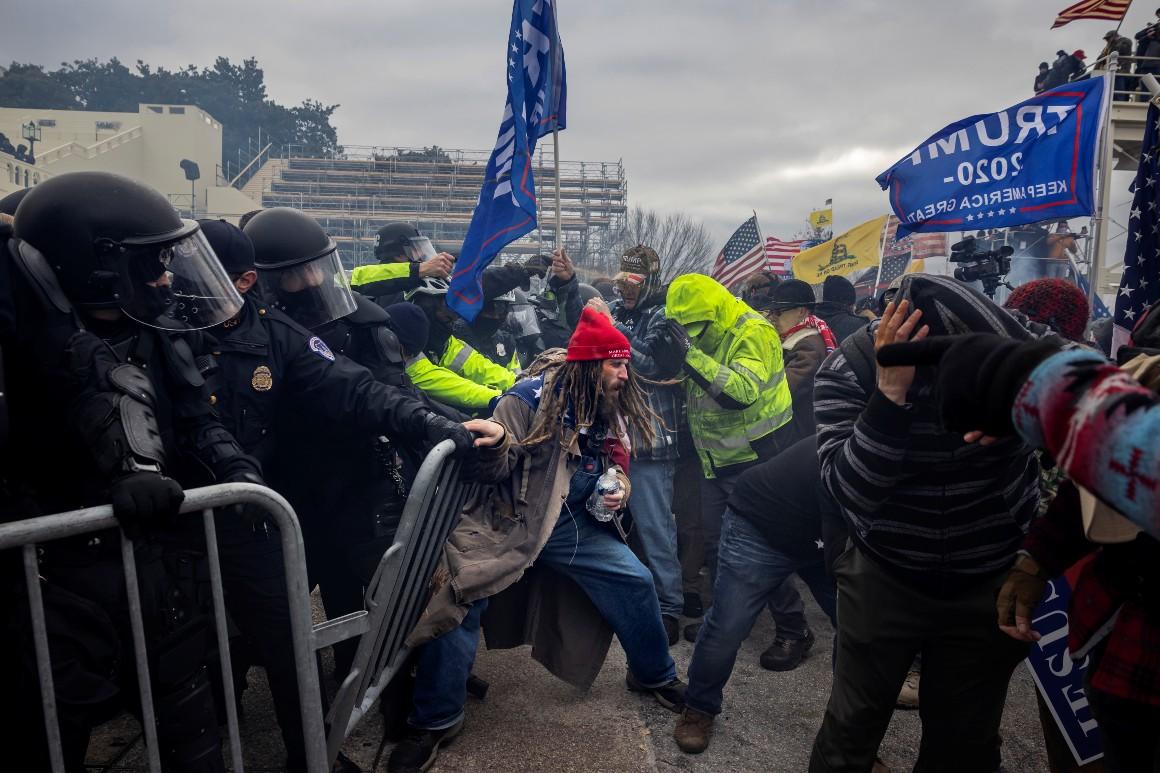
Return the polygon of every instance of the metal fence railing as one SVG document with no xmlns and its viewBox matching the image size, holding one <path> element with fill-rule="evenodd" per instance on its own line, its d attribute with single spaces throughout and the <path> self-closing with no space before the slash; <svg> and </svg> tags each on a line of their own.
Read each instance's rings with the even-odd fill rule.
<svg viewBox="0 0 1160 773">
<path fill-rule="evenodd" d="M 308 770 L 314 773 L 329 771 L 341 747 L 401 667 L 409 653 L 404 641 L 418 620 L 429 598 L 429 582 L 448 536 L 473 488 L 461 481 L 452 441 L 443 441 L 428 454 L 415 477 L 392 546 L 385 552 L 368 586 L 365 609 L 313 625 L 302 534 L 293 509 L 277 492 L 259 485 L 231 483 L 187 490 L 181 513 L 201 513 L 205 536 L 216 640 L 218 647 L 232 771 L 244 772 L 214 510 L 227 505 L 253 505 L 269 513 L 281 536 L 293 649 Z M 0 551 L 19 548 L 23 553 L 24 575 L 31 612 L 31 628 L 52 772 L 65 773 L 48 634 L 38 561 L 38 546 L 54 540 L 118 528 L 109 505 L 0 524 Z M 161 773 L 156 721 L 146 647 L 146 636 L 133 541 L 121 534 L 121 552 L 138 681 L 142 729 L 151 773 Z M 339 688 L 324 722 L 315 651 L 360 636 L 352 668 Z"/>
<path fill-rule="evenodd" d="M 206 541 L 215 628 L 225 700 L 232 767 L 236 773 L 244 771 L 232 671 L 214 515 L 214 508 L 240 504 L 255 506 L 269 513 L 279 530 L 284 558 L 294 659 L 296 668 L 306 757 L 310 771 L 328 771 L 319 679 L 316 675 L 310 602 L 302 537 L 297 518 L 287 501 L 271 489 L 251 484 L 232 483 L 187 490 L 181 513 L 201 512 Z M 24 577 L 31 611 L 31 629 L 41 696 L 52 773 L 65 773 L 47 628 L 38 563 L 38 545 L 60 539 L 118 528 L 111 506 L 96 507 L 0 524 L 0 549 L 22 549 Z M 138 582 L 134 542 L 121 533 L 120 544 L 140 699 L 142 725 L 150 773 L 161 773 L 161 766 L 141 598 Z"/>
<path fill-rule="evenodd" d="M 429 581 L 436 567 L 444 544 L 474 487 L 459 480 L 459 462 L 452 457 L 454 443 L 445 440 L 430 452 L 417 473 L 404 509 L 394 543 L 382 557 L 366 595 L 366 633 L 362 635 L 350 672 L 336 694 L 327 717 L 329 732 L 327 743 L 328 758 L 333 761 L 341 747 L 406 661 L 409 651 L 404 641 L 418 621 L 429 597 Z"/>
</svg>

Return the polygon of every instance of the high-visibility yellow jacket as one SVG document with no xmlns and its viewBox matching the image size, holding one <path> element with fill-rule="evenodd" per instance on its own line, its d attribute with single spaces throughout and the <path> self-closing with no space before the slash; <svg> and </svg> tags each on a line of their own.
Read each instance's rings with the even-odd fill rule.
<svg viewBox="0 0 1160 773">
<path fill-rule="evenodd" d="M 475 383 L 496 389 L 502 392 L 512 388 L 516 379 L 516 374 L 507 368 L 488 359 L 460 339 L 450 336 L 439 357 L 436 364 Z"/>
<path fill-rule="evenodd" d="M 421 354 L 409 359 L 406 364 L 406 372 L 415 386 L 434 400 L 459 409 L 471 414 L 487 413 L 492 402 L 502 394 L 501 390 L 478 384 L 432 362 L 426 355 Z"/>
<path fill-rule="evenodd" d="M 718 469 L 758 459 L 751 443 L 773 432 L 792 420 L 792 400 L 785 374 L 781 345 L 776 329 L 763 317 L 743 302 L 735 298 L 719 283 L 705 275 L 683 275 L 672 282 L 666 300 L 666 316 L 686 326 L 707 322 L 704 332 L 696 336 L 685 358 L 686 405 L 690 430 L 707 478 L 714 478 Z"/>
</svg>

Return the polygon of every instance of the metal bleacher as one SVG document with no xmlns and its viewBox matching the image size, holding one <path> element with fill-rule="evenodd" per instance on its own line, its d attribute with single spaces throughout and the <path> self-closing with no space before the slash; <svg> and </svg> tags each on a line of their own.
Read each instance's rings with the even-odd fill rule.
<svg viewBox="0 0 1160 773">
<path fill-rule="evenodd" d="M 374 261 L 371 254 L 375 232 L 388 221 L 412 222 L 442 250 L 459 253 L 479 194 L 490 151 L 344 146 L 339 153 L 325 157 L 295 146 L 285 146 L 279 155 L 272 154 L 245 189 L 265 207 L 290 206 L 311 213 L 340 245 L 344 258 L 352 266 Z M 627 183 L 622 162 L 560 162 L 560 209 L 564 246 L 579 261 L 610 249 L 627 213 Z M 519 255 L 551 250 L 555 247 L 555 167 L 550 148 L 537 150 L 534 169 L 541 228 L 505 247 L 504 254 Z"/>
</svg>

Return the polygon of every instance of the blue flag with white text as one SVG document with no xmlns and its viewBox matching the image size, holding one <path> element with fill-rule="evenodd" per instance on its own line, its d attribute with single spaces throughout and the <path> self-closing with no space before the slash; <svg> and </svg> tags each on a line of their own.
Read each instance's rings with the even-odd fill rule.
<svg viewBox="0 0 1160 773">
<path fill-rule="evenodd" d="M 1097 158 L 1107 105 L 1108 91 L 1107 75 L 1059 86 L 997 113 L 970 116 L 941 129 L 875 179 L 888 192 L 891 207 L 900 221 L 899 234 L 1001 228 L 1046 220 L 1090 215 L 1093 211 Z"/>
<path fill-rule="evenodd" d="M 535 229 L 537 225 L 537 207 L 531 157 L 538 139 L 558 128 L 564 130 L 566 123 L 566 83 L 563 51 L 556 26 L 555 9 L 556 0 L 515 0 L 506 54 L 508 94 L 496 144 L 488 163 L 481 192 L 452 277 L 447 302 L 452 309 L 469 322 L 475 319 L 483 303 L 481 274 L 505 245 Z"/>
</svg>

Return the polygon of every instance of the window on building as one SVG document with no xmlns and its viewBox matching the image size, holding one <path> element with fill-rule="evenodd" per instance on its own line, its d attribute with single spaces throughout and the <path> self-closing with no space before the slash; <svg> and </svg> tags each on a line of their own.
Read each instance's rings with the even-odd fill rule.
<svg viewBox="0 0 1160 773">
<path fill-rule="evenodd" d="M 11 183 L 18 183 L 17 177 L 14 173 L 14 166 L 10 163 L 6 163 L 6 179 Z"/>
<path fill-rule="evenodd" d="M 169 107 L 168 109 L 170 114 L 185 114 L 185 107 Z"/>
<path fill-rule="evenodd" d="M 151 112 L 159 114 L 163 113 L 163 108 L 160 106 L 153 106 L 151 105 L 146 107 Z"/>
<path fill-rule="evenodd" d="M 55 119 L 38 119 L 37 123 L 41 127 L 54 127 L 58 124 Z"/>
</svg>

